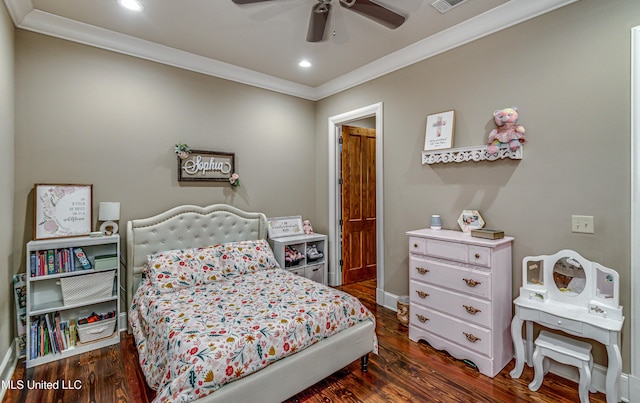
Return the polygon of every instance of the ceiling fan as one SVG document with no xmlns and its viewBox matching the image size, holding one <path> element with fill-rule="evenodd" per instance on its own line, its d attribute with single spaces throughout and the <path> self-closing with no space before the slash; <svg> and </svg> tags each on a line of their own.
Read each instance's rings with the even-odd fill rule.
<svg viewBox="0 0 640 403">
<path fill-rule="evenodd" d="M 405 22 L 406 18 L 400 14 L 370 0 L 338 0 L 341 6 L 350 10 L 354 11 L 387 27 L 393 29 L 397 28 Z M 307 42 L 318 42 L 323 40 L 325 30 L 332 5 L 332 0 L 317 0 L 318 2 L 312 7 L 307 36 Z M 274 0 L 231 0 L 236 4 L 246 4 L 264 2 Z"/>
</svg>

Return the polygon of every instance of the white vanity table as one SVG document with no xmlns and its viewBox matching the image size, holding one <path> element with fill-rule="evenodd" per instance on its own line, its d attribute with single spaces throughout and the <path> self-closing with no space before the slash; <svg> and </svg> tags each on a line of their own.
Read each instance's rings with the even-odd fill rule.
<svg viewBox="0 0 640 403">
<path fill-rule="evenodd" d="M 520 296 L 514 300 L 515 312 L 511 327 L 516 359 L 515 367 L 510 374 L 513 378 L 520 378 L 526 361 L 527 365 L 532 366 L 533 343 L 533 322 L 548 328 L 560 330 L 568 334 L 595 340 L 605 345 L 608 356 L 608 366 L 606 380 L 606 395 L 608 403 L 619 402 L 619 386 L 622 364 L 620 348 L 621 330 L 624 320 L 619 302 L 619 276 L 617 272 L 594 262 L 588 261 L 576 252 L 571 250 L 562 250 L 553 255 L 528 256 L 523 259 L 522 271 L 523 285 L 520 289 Z M 522 339 L 522 323 L 526 323 L 526 346 Z"/>
</svg>

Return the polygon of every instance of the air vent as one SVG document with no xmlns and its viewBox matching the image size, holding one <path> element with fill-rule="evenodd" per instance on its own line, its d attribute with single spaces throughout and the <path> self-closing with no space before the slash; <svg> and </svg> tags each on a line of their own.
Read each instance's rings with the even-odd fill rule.
<svg viewBox="0 0 640 403">
<path fill-rule="evenodd" d="M 442 13 L 444 13 L 463 3 L 467 1 L 468 0 L 437 0 L 431 4 L 432 6 Z"/>
</svg>

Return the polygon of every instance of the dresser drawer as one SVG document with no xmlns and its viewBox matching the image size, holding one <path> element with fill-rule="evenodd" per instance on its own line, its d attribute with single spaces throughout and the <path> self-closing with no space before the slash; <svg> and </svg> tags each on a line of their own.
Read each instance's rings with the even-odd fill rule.
<svg viewBox="0 0 640 403">
<path fill-rule="evenodd" d="M 410 267 L 410 279 L 424 282 L 441 287 L 483 298 L 489 298 L 491 294 L 491 272 L 488 270 L 475 269 L 467 267 L 462 267 L 452 264 L 415 257 L 410 257 L 409 263 Z"/>
<path fill-rule="evenodd" d="M 582 322 L 560 317 L 544 312 L 540 312 L 539 320 L 541 324 L 546 325 L 550 327 L 563 330 L 567 330 L 579 333 L 583 333 L 583 324 Z"/>
<path fill-rule="evenodd" d="M 417 253 L 439 258 L 488 267 L 491 265 L 491 249 L 487 247 L 478 246 L 428 239 L 428 240 L 412 237 L 410 240 L 410 252 Z M 422 246 L 418 241 L 419 239 L 423 242 Z"/>
<path fill-rule="evenodd" d="M 491 267 L 491 248 L 469 245 L 468 250 L 468 258 L 467 262 L 471 264 L 478 265 L 486 267 Z"/>
<path fill-rule="evenodd" d="M 426 246 L 426 254 L 430 256 L 463 262 L 467 262 L 468 249 L 467 244 L 447 242 L 429 239 Z"/>
<path fill-rule="evenodd" d="M 422 255 L 426 254 L 426 239 L 417 237 L 410 237 L 409 240 L 409 249 L 410 253 L 413 253 L 422 254 Z"/>
<path fill-rule="evenodd" d="M 489 301 L 476 298 L 446 290 L 427 284 L 415 281 L 410 281 L 410 298 L 413 303 L 451 315 L 466 321 L 485 327 L 490 327 L 491 321 L 491 305 Z"/>
<path fill-rule="evenodd" d="M 461 346 L 487 356 L 491 355 L 491 331 L 442 314 L 416 304 L 410 304 L 410 325 L 423 329 L 429 332 L 447 339 Z"/>
</svg>

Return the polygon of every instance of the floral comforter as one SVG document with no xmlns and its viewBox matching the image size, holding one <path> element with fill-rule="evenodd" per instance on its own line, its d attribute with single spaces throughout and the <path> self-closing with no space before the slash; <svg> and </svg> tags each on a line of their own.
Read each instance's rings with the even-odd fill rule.
<svg viewBox="0 0 640 403">
<path fill-rule="evenodd" d="M 156 402 L 184 402 L 194 400 L 213 392 L 224 384 L 252 373 L 283 357 L 290 355 L 363 320 L 375 320 L 373 315 L 353 296 L 290 273 L 277 267 L 265 268 L 233 276 L 217 276 L 214 281 L 201 281 L 181 287 L 175 287 L 169 292 L 164 291 L 153 278 L 154 272 L 147 275 L 138 289 L 129 312 L 129 316 L 139 353 L 140 364 L 149 385 L 158 391 Z M 184 256 L 174 261 L 178 267 Z"/>
</svg>

